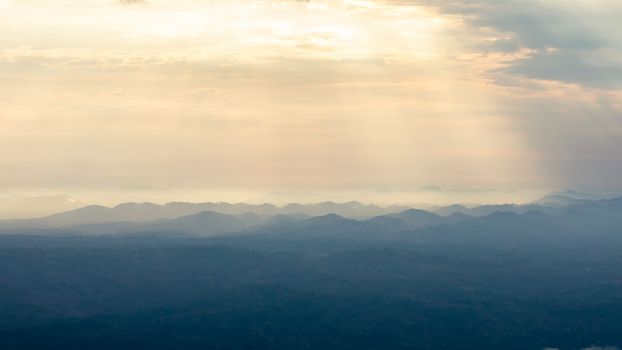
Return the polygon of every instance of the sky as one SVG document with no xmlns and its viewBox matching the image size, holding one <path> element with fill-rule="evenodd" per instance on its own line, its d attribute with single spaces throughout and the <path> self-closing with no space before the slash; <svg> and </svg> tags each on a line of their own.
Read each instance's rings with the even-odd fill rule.
<svg viewBox="0 0 622 350">
<path fill-rule="evenodd" d="M 605 190 L 622 188 L 622 41 L 622 2 L 599 0 L 417 0 L 326 1 L 264 0 L 229 1 L 167 0 L 0 0 L 0 196 L 66 194 L 88 201 L 148 199 L 155 200 L 286 200 L 323 198 L 396 201 L 428 201 L 420 195 L 434 185 L 451 194 L 494 193 L 499 201 L 524 200 L 533 193 L 559 189 Z"/>
</svg>

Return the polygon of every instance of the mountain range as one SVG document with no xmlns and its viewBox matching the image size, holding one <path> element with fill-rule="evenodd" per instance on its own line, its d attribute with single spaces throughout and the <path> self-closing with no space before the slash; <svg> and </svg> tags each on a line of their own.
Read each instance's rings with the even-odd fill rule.
<svg viewBox="0 0 622 350">
<path fill-rule="evenodd" d="M 0 225 L 0 349 L 179 349 L 427 349 L 618 349 L 622 330 L 622 198 L 602 199 L 577 198 L 565 204 L 545 198 L 541 203 L 470 207 L 459 205 L 423 209 L 371 207 L 356 203 L 301 204 L 278 207 L 270 205 L 177 203 L 166 205 L 127 203 L 112 208 L 90 206 L 37 219 L 2 221 Z"/>
<path fill-rule="evenodd" d="M 618 222 L 622 217 L 622 198 L 604 199 L 586 199 L 584 195 L 569 193 L 554 193 L 530 204 L 520 205 L 510 204 L 469 207 L 457 205 L 430 208 L 426 210 L 395 206 L 383 207 L 355 202 L 342 203 L 326 202 L 314 204 L 290 204 L 280 207 L 271 204 L 189 203 L 176 202 L 160 205 L 149 203 L 124 203 L 111 208 L 93 205 L 40 218 L 0 221 L 0 232 L 6 233 L 31 232 L 45 232 L 49 234 L 92 235 L 133 234 L 139 233 L 214 236 L 230 234 L 284 234 L 299 235 L 346 234 L 350 236 L 384 235 L 436 228 L 458 227 L 463 231 L 474 225 L 485 225 L 500 221 L 505 230 L 525 224 L 551 225 L 561 228 L 588 228 L 592 230 Z M 559 200 L 552 204 L 553 199 Z"/>
</svg>

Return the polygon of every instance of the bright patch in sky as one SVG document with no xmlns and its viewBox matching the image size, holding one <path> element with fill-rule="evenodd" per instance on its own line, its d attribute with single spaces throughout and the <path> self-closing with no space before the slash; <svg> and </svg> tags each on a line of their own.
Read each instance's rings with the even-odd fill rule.
<svg viewBox="0 0 622 350">
<path fill-rule="evenodd" d="M 622 187 L 618 174 L 622 171 L 622 123 L 621 119 L 622 49 L 620 17 L 622 6 L 607 2 L 565 1 L 451 1 L 396 0 L 392 1 L 105 1 L 0 1 L 0 182 L 6 191 L 44 189 L 121 191 L 138 186 L 162 190 L 264 191 L 279 190 L 374 193 L 379 189 L 414 189 L 431 184 L 451 188 L 497 188 L 513 190 Z"/>
</svg>

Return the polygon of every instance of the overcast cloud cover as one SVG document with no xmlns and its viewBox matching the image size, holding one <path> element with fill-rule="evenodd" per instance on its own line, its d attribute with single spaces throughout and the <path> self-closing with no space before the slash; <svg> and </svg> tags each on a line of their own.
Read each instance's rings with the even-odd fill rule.
<svg viewBox="0 0 622 350">
<path fill-rule="evenodd" d="M 59 189 L 120 189 L 140 187 L 174 189 L 322 190 L 327 191 L 419 188 L 426 185 L 465 188 L 497 188 L 515 190 L 544 190 L 573 187 L 584 189 L 622 188 L 622 119 L 622 5 L 612 1 L 453 0 L 339 1 L 86 1 L 0 0 L 0 183 L 5 191 Z"/>
</svg>

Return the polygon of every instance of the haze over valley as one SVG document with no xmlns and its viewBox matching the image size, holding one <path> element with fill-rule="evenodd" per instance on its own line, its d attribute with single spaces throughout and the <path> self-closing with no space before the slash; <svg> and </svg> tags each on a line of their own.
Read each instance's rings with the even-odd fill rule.
<svg viewBox="0 0 622 350">
<path fill-rule="evenodd" d="M 0 0 L 0 350 L 147 349 L 282 350 L 618 350 L 622 349 L 622 57 L 622 1 L 603 0 Z"/>
</svg>

